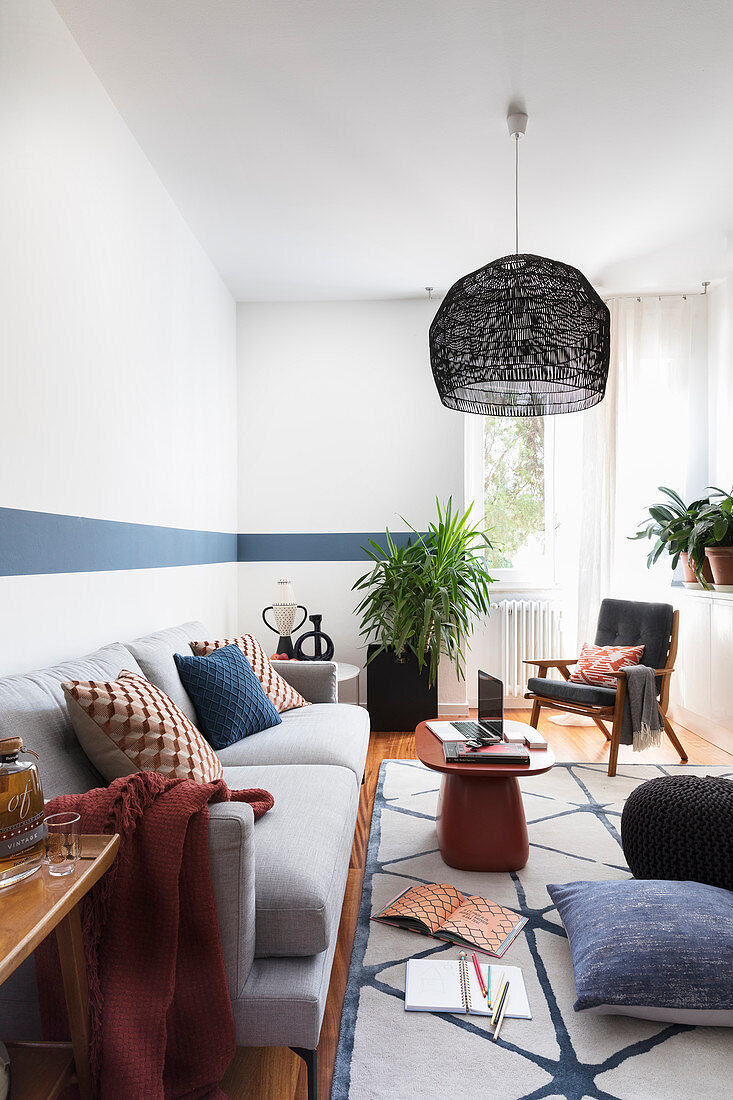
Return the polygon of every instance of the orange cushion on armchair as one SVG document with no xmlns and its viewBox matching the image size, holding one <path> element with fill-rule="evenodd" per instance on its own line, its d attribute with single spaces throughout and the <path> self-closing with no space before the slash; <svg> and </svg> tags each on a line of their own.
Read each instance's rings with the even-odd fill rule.
<svg viewBox="0 0 733 1100">
<path fill-rule="evenodd" d="M 580 657 L 570 677 L 571 682 L 589 684 L 615 688 L 618 680 L 611 673 L 621 671 L 623 668 L 639 664 L 645 648 L 645 645 L 629 646 L 599 646 L 586 642 L 582 648 Z"/>
</svg>

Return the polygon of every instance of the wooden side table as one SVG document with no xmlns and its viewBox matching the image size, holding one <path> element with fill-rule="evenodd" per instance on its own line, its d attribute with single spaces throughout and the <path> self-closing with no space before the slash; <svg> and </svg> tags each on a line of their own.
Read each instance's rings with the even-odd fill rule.
<svg viewBox="0 0 733 1100">
<path fill-rule="evenodd" d="M 56 933 L 72 1043 L 29 1043 L 7 1042 L 11 1065 L 12 1095 L 24 1100 L 55 1100 L 70 1082 L 77 1080 L 81 1100 L 91 1100 L 92 1086 L 89 1059 L 90 1024 L 88 991 L 79 903 L 112 864 L 119 847 L 119 835 L 82 836 L 81 857 L 73 873 L 65 877 L 51 877 L 46 864 L 33 876 L 0 892 L 0 985 L 4 982 L 52 931 Z"/>
</svg>

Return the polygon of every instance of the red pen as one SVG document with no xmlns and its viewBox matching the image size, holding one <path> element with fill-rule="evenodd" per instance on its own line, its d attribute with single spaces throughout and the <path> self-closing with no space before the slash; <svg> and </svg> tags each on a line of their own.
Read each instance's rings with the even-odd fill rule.
<svg viewBox="0 0 733 1100">
<path fill-rule="evenodd" d="M 488 997 L 488 991 L 482 975 L 477 954 L 474 951 L 472 958 L 478 979 L 480 988 L 484 997 Z"/>
</svg>

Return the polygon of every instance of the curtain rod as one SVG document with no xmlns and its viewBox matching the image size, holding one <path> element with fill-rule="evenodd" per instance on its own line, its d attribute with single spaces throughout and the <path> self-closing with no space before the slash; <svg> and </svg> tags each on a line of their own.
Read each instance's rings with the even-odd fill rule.
<svg viewBox="0 0 733 1100">
<path fill-rule="evenodd" d="M 702 284 L 703 290 L 696 292 L 680 292 L 633 294 L 613 294 L 602 298 L 604 302 L 615 300 L 633 300 L 640 301 L 644 298 L 655 298 L 659 300 L 669 298 L 681 298 L 685 301 L 688 297 L 701 296 L 707 296 L 707 292 L 711 281 L 704 281 Z"/>
</svg>

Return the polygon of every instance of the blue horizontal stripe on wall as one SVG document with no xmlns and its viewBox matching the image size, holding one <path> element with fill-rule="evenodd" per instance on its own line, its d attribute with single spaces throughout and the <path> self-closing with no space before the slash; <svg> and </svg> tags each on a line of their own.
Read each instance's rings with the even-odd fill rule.
<svg viewBox="0 0 733 1100">
<path fill-rule="evenodd" d="M 370 538 L 383 545 L 385 532 L 356 532 L 256 534 L 239 534 L 183 529 L 0 507 L 0 576 L 10 576 L 143 569 L 237 562 L 292 561 L 357 561 L 366 559 L 362 549 Z M 410 533 L 392 533 L 398 547 L 406 544 Z"/>
<path fill-rule="evenodd" d="M 362 561 L 367 557 L 362 549 L 371 538 L 381 545 L 385 543 L 385 531 L 377 532 L 282 533 L 278 534 L 265 534 L 239 533 L 238 538 L 238 561 L 243 562 L 286 561 Z M 405 545 L 411 536 L 409 532 L 405 533 L 390 532 L 394 541 L 400 547 Z"/>
<path fill-rule="evenodd" d="M 236 534 L 172 528 L 0 507 L 0 576 L 107 571 L 196 565 L 237 561 L 237 538 Z"/>
</svg>

